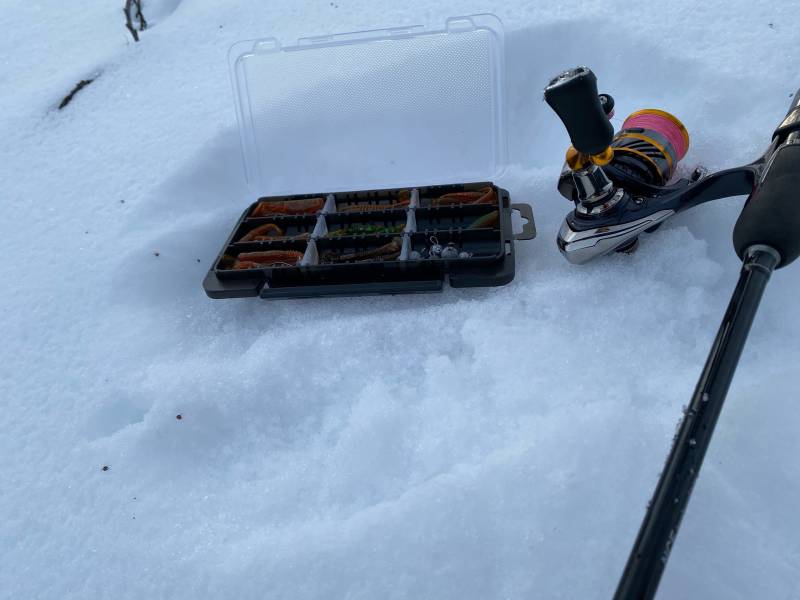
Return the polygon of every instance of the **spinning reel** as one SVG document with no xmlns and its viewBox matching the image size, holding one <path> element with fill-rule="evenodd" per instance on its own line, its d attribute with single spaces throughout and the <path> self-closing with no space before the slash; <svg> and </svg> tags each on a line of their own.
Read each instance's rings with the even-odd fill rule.
<svg viewBox="0 0 800 600">
<path fill-rule="evenodd" d="M 596 76 L 587 66 L 564 71 L 552 80 L 544 91 L 545 100 L 561 119 L 571 137 L 572 146 L 567 150 L 566 162 L 558 183 L 559 193 L 575 203 L 575 208 L 566 218 L 558 234 L 557 243 L 562 254 L 572 263 L 584 263 L 594 258 L 614 251 L 631 252 L 636 249 L 640 234 L 654 231 L 666 220 L 677 213 L 708 201 L 730 196 L 747 195 L 755 191 L 776 150 L 783 144 L 800 142 L 797 119 L 800 114 L 800 97 L 795 99 L 784 122 L 774 131 L 772 143 L 763 156 L 749 164 L 708 175 L 701 169 L 696 169 L 690 177 L 668 184 L 689 147 L 689 134 L 679 120 L 665 111 L 648 109 L 631 114 L 616 135 L 609 120 L 613 114 L 614 100 L 606 94 L 598 95 Z M 745 249 L 737 246 L 741 258 Z"/>
</svg>

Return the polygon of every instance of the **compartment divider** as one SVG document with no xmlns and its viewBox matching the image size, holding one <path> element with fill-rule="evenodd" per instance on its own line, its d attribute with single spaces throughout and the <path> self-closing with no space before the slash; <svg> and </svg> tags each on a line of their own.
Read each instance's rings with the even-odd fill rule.
<svg viewBox="0 0 800 600">
<path fill-rule="evenodd" d="M 320 214 L 317 219 L 315 227 L 311 235 L 311 239 L 316 239 L 321 237 L 325 237 L 328 232 L 327 224 L 326 219 L 324 214 Z"/>
<path fill-rule="evenodd" d="M 417 230 L 415 214 L 415 210 L 411 208 L 407 210 L 407 218 L 406 225 L 404 231 L 405 234 L 411 233 L 415 233 Z"/>
<path fill-rule="evenodd" d="M 419 196 L 420 196 L 418 188 L 413 188 L 411 191 L 409 206 L 410 209 L 417 209 L 420 205 Z"/>
<path fill-rule="evenodd" d="M 334 194 L 328 194 L 326 197 L 326 201 L 324 206 L 322 210 L 322 214 L 329 214 L 336 213 L 336 202 Z"/>
<path fill-rule="evenodd" d="M 315 240 L 311 239 L 308 243 L 303 257 L 300 262 L 300 266 L 311 266 L 319 264 L 319 255 Z"/>
<path fill-rule="evenodd" d="M 403 235 L 402 247 L 400 255 L 397 260 L 400 261 L 407 261 L 411 250 L 411 235 L 407 233 Z"/>
</svg>

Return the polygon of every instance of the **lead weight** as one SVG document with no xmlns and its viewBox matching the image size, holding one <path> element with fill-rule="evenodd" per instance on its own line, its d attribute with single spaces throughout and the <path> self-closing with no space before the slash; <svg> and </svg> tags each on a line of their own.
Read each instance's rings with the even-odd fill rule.
<svg viewBox="0 0 800 600">
<path fill-rule="evenodd" d="M 441 258 L 446 259 L 453 259 L 459 257 L 459 251 L 455 244 L 451 243 L 440 251 Z"/>
</svg>

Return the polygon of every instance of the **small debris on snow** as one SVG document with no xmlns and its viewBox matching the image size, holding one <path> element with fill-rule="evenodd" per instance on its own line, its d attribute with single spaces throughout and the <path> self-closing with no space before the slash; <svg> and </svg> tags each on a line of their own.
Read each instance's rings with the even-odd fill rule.
<svg viewBox="0 0 800 600">
<path fill-rule="evenodd" d="M 94 77 L 93 79 L 80 80 L 73 88 L 61 101 L 58 107 L 58 110 L 61 110 L 67 106 L 72 100 L 76 93 L 94 81 Z"/>
</svg>

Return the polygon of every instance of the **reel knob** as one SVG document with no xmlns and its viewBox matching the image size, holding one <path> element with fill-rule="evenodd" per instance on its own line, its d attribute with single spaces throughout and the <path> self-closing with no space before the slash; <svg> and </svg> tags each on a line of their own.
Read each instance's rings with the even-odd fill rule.
<svg viewBox="0 0 800 600">
<path fill-rule="evenodd" d="M 588 68 L 583 66 L 565 71 L 550 81 L 544 92 L 545 101 L 557 114 L 566 128 L 573 146 L 579 153 L 591 156 L 607 154 L 613 138 L 614 130 L 603 104 L 598 96 L 596 75 Z M 610 108 L 613 110 L 613 100 Z"/>
</svg>

